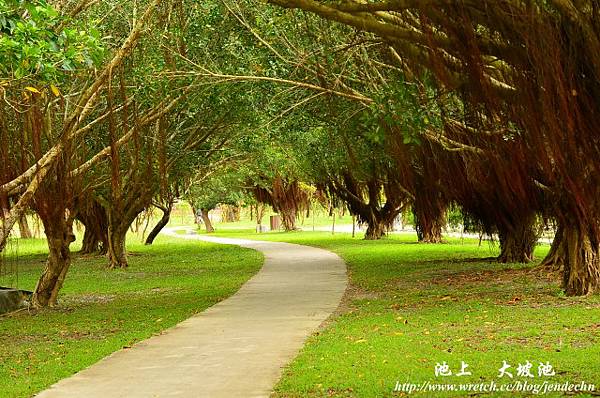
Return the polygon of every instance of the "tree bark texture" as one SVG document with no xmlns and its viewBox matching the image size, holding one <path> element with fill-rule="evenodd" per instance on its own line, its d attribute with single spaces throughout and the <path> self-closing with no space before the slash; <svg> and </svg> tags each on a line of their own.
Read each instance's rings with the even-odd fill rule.
<svg viewBox="0 0 600 398">
<path fill-rule="evenodd" d="M 209 214 L 209 210 L 207 209 L 201 209 L 201 217 L 205 227 L 207 233 L 213 233 L 215 230 L 210 219 Z"/>
<path fill-rule="evenodd" d="M 26 215 L 22 215 L 18 222 L 19 224 L 20 238 L 23 239 L 31 239 L 33 236 L 28 224 L 27 220 Z"/>
<path fill-rule="evenodd" d="M 151 245 L 156 237 L 165 226 L 169 223 L 170 217 L 172 211 L 173 203 L 171 200 L 166 206 L 157 206 L 163 213 L 162 217 L 152 230 L 148 236 L 145 242 L 146 245 Z"/>
<path fill-rule="evenodd" d="M 528 263 L 534 259 L 534 250 L 539 236 L 536 226 L 536 220 L 535 215 L 516 220 L 515 225 L 499 227 L 499 236 L 501 251 L 497 261 L 504 263 Z"/>
</svg>

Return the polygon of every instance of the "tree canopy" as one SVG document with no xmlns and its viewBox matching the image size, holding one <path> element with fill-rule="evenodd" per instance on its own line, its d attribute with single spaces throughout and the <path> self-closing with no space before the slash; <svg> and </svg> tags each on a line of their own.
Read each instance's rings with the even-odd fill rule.
<svg viewBox="0 0 600 398">
<path fill-rule="evenodd" d="M 448 209 L 459 209 L 471 225 L 499 238 L 502 262 L 531 262 L 541 225 L 557 225 L 553 250 L 543 265 L 561 270 L 567 295 L 593 294 L 600 286 L 600 220 L 598 159 L 599 31 L 598 5 L 591 1 L 501 1 L 403 0 L 368 2 L 297 0 L 270 0 L 268 4 L 251 0 L 105 2 L 83 1 L 0 0 L 0 206 L 1 210 L 0 249 L 4 248 L 14 224 L 31 208 L 42 220 L 51 252 L 33 298 L 37 306 L 53 305 L 68 271 L 74 219 L 86 225 L 87 251 L 106 250 L 109 268 L 127 267 L 126 232 L 139 215 L 154 205 L 165 213 L 152 236 L 166 224 L 175 199 L 188 198 L 199 210 L 242 201 L 268 204 L 281 213 L 286 230 L 295 230 L 295 221 L 314 201 L 345 207 L 367 227 L 366 239 L 381 239 L 401 213 L 412 209 L 420 242 L 441 242 Z"/>
</svg>

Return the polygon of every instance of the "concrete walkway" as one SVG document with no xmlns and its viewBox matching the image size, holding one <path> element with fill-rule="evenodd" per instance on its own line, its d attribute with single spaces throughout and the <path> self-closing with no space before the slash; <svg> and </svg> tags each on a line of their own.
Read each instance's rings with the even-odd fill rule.
<svg viewBox="0 0 600 398">
<path fill-rule="evenodd" d="M 41 398 L 190 397 L 233 398 L 268 397 L 284 366 L 294 358 L 307 338 L 337 307 L 347 285 L 346 267 L 342 260 L 333 253 L 320 249 L 285 243 L 255 241 L 175 234 L 173 228 L 165 233 L 183 238 L 238 245 L 264 252 L 265 258 L 264 267 L 234 295 L 199 314 L 182 322 L 163 334 L 141 342 L 130 349 L 119 351 L 71 377 L 63 380 L 37 396 Z"/>
</svg>

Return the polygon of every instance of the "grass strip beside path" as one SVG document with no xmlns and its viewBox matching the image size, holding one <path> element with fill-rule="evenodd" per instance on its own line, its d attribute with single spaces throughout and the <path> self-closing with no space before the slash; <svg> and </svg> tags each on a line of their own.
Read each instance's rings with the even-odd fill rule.
<svg viewBox="0 0 600 398">
<path fill-rule="evenodd" d="M 556 279 L 530 271 L 536 264 L 500 264 L 489 258 L 497 255 L 498 248 L 485 242 L 480 246 L 476 240 L 449 239 L 446 244 L 417 244 L 413 234 L 394 235 L 381 241 L 367 241 L 341 233 L 307 232 L 254 234 L 247 230 L 231 230 L 218 235 L 266 240 L 277 240 L 321 247 L 336 252 L 347 262 L 352 285 L 343 309 L 321 332 L 312 336 L 301 353 L 286 370 L 276 389 L 275 397 L 387 397 L 408 395 L 392 391 L 397 383 L 454 383 L 509 382 L 506 378 L 497 378 L 503 359 L 512 366 L 513 381 L 536 383 L 550 382 L 593 383 L 600 389 L 600 296 L 565 298 Z M 518 393 L 468 393 L 464 392 L 425 392 L 410 395 L 429 397 L 460 396 L 526 396 Z M 434 377 L 435 364 L 445 362 L 455 374 L 461 370 L 461 360 L 467 363 L 472 376 Z M 538 377 L 539 362 L 550 362 L 557 374 L 552 377 Z M 517 365 L 531 361 L 534 378 L 517 377 Z M 546 254 L 549 246 L 540 246 L 535 253 L 538 259 Z M 563 393 L 546 393 L 547 397 L 565 396 Z M 591 397 L 589 393 L 577 397 Z"/>
<path fill-rule="evenodd" d="M 129 269 L 107 271 L 106 258 L 97 256 L 75 257 L 60 297 L 59 308 L 29 314 L 25 311 L 8 317 L 0 318 L 0 397 L 28 397 L 58 381 L 96 362 L 114 351 L 125 348 L 162 331 L 228 297 L 260 269 L 263 259 L 259 252 L 234 246 L 220 245 L 159 236 L 152 246 L 137 244 L 130 245 Z M 4 264 L 19 264 L 19 288 L 33 290 L 44 262 L 45 240 L 31 240 L 18 242 L 18 261 L 6 254 Z"/>
</svg>

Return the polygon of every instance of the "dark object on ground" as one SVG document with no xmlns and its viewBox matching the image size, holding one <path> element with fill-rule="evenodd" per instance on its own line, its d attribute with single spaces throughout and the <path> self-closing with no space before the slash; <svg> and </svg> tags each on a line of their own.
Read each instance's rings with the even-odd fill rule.
<svg viewBox="0 0 600 398">
<path fill-rule="evenodd" d="M 0 287 L 0 314 L 2 314 L 18 310 L 24 308 L 28 307 L 30 299 L 32 295 L 32 291 L 21 290 L 12 288 Z"/>
</svg>

